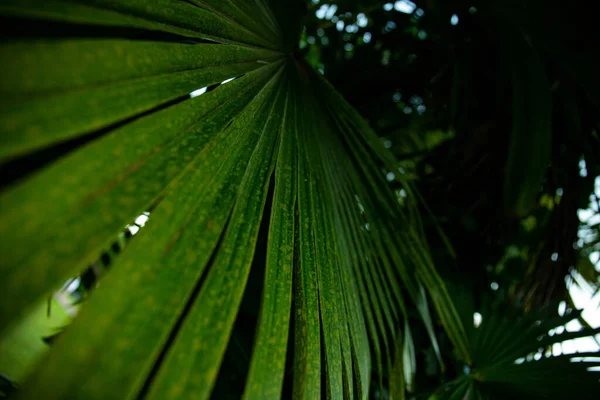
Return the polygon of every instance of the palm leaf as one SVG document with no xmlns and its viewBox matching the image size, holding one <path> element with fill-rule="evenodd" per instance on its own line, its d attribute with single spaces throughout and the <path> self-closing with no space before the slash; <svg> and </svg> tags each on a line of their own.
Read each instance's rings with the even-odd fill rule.
<svg viewBox="0 0 600 400">
<path fill-rule="evenodd" d="M 5 188 L 0 195 L 0 275 L 0 330 L 5 330 L 38 301 L 97 258 L 133 218 L 152 208 L 151 220 L 118 257 L 109 274 L 22 390 L 20 398 L 208 398 L 214 385 L 246 287 L 262 222 L 268 220 L 269 232 L 261 310 L 244 397 L 281 397 L 287 359 L 293 359 L 293 392 L 295 397 L 368 397 L 373 357 L 379 373 L 386 367 L 407 375 L 406 384 L 412 385 L 414 350 L 409 332 L 401 336 L 398 327 L 408 319 L 403 291 L 416 303 L 435 344 L 433 321 L 427 303 L 427 294 L 461 357 L 469 362 L 465 331 L 412 217 L 416 212 L 400 206 L 379 167 L 394 168 L 395 162 L 366 123 L 325 80 L 294 55 L 293 46 L 298 41 L 300 13 L 278 2 L 252 1 L 49 1 L 6 1 L 0 7 L 3 16 L 29 23 L 42 19 L 69 31 L 65 38 L 17 39 L 1 44 L 0 53 L 5 61 L 0 118 L 0 160 L 8 162 L 50 151 L 55 155 L 50 163 Z M 293 319 L 293 354 L 287 354 L 289 329 Z M 400 379 L 395 391 L 403 393 L 405 383 Z M 202 96 L 188 96 L 201 87 Z M 113 38 L 104 37 L 114 28 Z"/>
<path fill-rule="evenodd" d="M 466 367 L 466 373 L 453 381 L 446 384 L 436 393 L 436 398 L 446 399 L 481 398 L 491 399 L 512 398 L 525 399 L 560 398 L 571 398 L 591 399 L 597 396 L 598 372 L 589 372 L 587 368 L 599 366 L 598 352 L 554 355 L 551 347 L 567 340 L 594 336 L 600 333 L 600 328 L 594 329 L 588 328 L 578 331 L 570 332 L 563 329 L 569 321 L 579 318 L 580 312 L 569 310 L 562 316 L 555 315 L 553 311 L 556 307 L 541 309 L 525 315 L 518 315 L 515 311 L 484 300 L 480 313 L 481 321 L 477 324 L 466 324 L 472 363 Z M 465 321 L 473 318 L 473 299 L 469 293 L 463 289 L 457 296 L 461 298 L 461 308 Z"/>
<path fill-rule="evenodd" d="M 528 214 L 534 206 L 550 162 L 552 139 L 552 99 L 550 91 L 550 86 L 542 61 L 530 46 L 515 40 L 517 44 L 510 49 L 511 53 L 522 53 L 522 62 L 516 62 L 512 68 L 513 90 L 513 121 L 509 152 L 510 156 L 507 162 L 504 186 L 504 198 L 506 211 L 520 217 Z"/>
</svg>

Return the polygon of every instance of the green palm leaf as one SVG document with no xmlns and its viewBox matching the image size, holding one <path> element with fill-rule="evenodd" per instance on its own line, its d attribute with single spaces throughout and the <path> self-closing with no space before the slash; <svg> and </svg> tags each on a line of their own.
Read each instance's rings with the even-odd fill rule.
<svg viewBox="0 0 600 400">
<path fill-rule="evenodd" d="M 3 43 L 0 52 L 4 65 L 0 117 L 0 161 L 8 162 L 50 151 L 53 160 L 0 192 L 0 332 L 100 255 L 129 222 L 142 212 L 152 209 L 151 220 L 118 257 L 114 267 L 20 393 L 21 398 L 162 398 L 208 398 L 215 383 L 247 284 L 262 221 L 268 221 L 269 232 L 261 310 L 245 392 L 245 398 L 280 398 L 288 359 L 293 359 L 293 394 L 299 398 L 368 397 L 373 359 L 377 370 L 405 374 L 393 385 L 400 398 L 414 376 L 414 349 L 410 332 L 399 334 L 408 317 L 403 292 L 416 304 L 437 350 L 427 295 L 462 360 L 470 362 L 465 330 L 412 217 L 416 212 L 400 206 L 382 174 L 381 165 L 391 170 L 396 164 L 367 124 L 327 82 L 296 57 L 292 47 L 298 41 L 300 17 L 292 2 L 238 1 L 4 1 L 0 14 L 21 21 L 49 20 L 70 32 L 65 38 L 21 39 Z M 188 95 L 201 87 L 207 90 L 193 98 Z M 409 193 L 412 187 L 400 177 Z"/>
<path fill-rule="evenodd" d="M 485 399 L 499 399 L 506 398 L 529 399 L 564 398 L 592 399 L 597 397 L 598 377 L 597 372 L 588 372 L 588 368 L 600 366 L 597 352 L 585 352 L 558 355 L 554 353 L 553 346 L 568 340 L 595 336 L 600 333 L 600 328 L 593 329 L 589 328 L 570 332 L 563 328 L 567 323 L 579 317 L 580 312 L 568 310 L 561 316 L 555 315 L 556 307 L 548 307 L 523 315 L 484 300 L 480 313 L 481 320 L 476 324 L 465 324 L 472 361 L 465 369 L 465 373 L 460 377 L 444 385 L 433 398 L 448 399 L 480 398 Z M 474 304 L 472 295 L 463 287 L 456 295 L 461 305 L 460 309 L 465 321 L 473 318 Z"/>
</svg>

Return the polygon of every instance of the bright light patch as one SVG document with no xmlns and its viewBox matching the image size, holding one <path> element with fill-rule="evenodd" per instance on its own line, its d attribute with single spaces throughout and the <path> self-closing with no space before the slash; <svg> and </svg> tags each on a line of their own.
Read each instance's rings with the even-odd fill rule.
<svg viewBox="0 0 600 400">
<path fill-rule="evenodd" d="M 324 19 L 324 18 L 329 7 L 328 5 L 323 5 L 316 11 L 315 15 L 316 15 L 318 19 Z"/>
<path fill-rule="evenodd" d="M 475 328 L 477 328 L 481 325 L 482 321 L 482 316 L 480 313 L 476 312 L 473 315 L 473 323 Z"/>
<path fill-rule="evenodd" d="M 355 24 L 349 24 L 351 25 L 347 25 L 345 30 L 349 33 L 355 33 L 359 30 L 357 25 Z"/>
<path fill-rule="evenodd" d="M 365 32 L 363 36 L 363 42 L 366 43 L 370 43 L 372 36 L 370 32 Z"/>
<path fill-rule="evenodd" d="M 569 361 L 574 362 L 580 362 L 589 361 L 600 362 L 600 357 L 574 357 Z"/>
<path fill-rule="evenodd" d="M 344 21 L 340 21 L 342 20 L 338 21 L 336 25 L 336 29 L 341 32 L 342 31 L 343 31 L 345 25 Z"/>
<path fill-rule="evenodd" d="M 325 14 L 325 19 L 332 19 L 333 16 L 334 18 L 335 12 L 336 12 L 338 8 L 337 5 L 331 5 Z"/>
<path fill-rule="evenodd" d="M 558 259 L 558 253 L 554 252 L 556 253 L 552 253 L 551 258 L 552 261 L 556 262 Z"/>
<path fill-rule="evenodd" d="M 190 93 L 190 98 L 194 98 L 203 94 L 206 93 L 207 89 L 207 87 L 203 87 L 203 88 L 198 89 Z"/>
<path fill-rule="evenodd" d="M 496 282 L 491 282 L 490 286 L 492 290 L 496 291 L 497 290 L 499 289 L 499 284 Z"/>
<path fill-rule="evenodd" d="M 576 309 L 583 309 L 581 316 L 583 317 L 592 328 L 596 328 L 600 327 L 600 315 L 597 311 L 600 306 L 600 292 L 594 293 L 594 291 L 579 274 L 577 271 L 572 271 L 573 279 L 568 279 L 568 289 Z"/>
<path fill-rule="evenodd" d="M 600 251 L 595 251 L 590 254 L 589 258 L 593 265 L 594 264 L 596 266 L 596 270 L 600 268 L 599 262 L 600 264 Z"/>
<path fill-rule="evenodd" d="M 450 22 L 451 25 L 456 26 L 459 22 L 459 17 L 455 14 L 454 13 L 451 17 Z"/>
<path fill-rule="evenodd" d="M 363 13 L 359 13 L 357 16 L 356 23 L 359 27 L 363 28 L 367 26 L 368 22 L 368 18 Z"/>
<path fill-rule="evenodd" d="M 394 180 L 395 176 L 396 175 L 392 172 L 388 172 L 386 176 L 386 179 L 390 182 Z"/>
<path fill-rule="evenodd" d="M 385 5 L 384 3 L 383 9 L 386 11 L 391 11 L 394 7 L 395 6 L 391 3 L 386 3 Z"/>
<path fill-rule="evenodd" d="M 581 177 L 587 177 L 587 168 L 585 159 L 582 157 L 580 160 L 579 165 L 579 169 L 580 169 L 579 173 Z"/>
<path fill-rule="evenodd" d="M 580 209 L 577 211 L 580 221 L 585 223 L 589 223 L 591 221 L 589 221 L 595 214 L 594 210 L 589 208 L 587 209 Z"/>
<path fill-rule="evenodd" d="M 135 223 L 141 227 L 143 227 L 149 218 L 147 215 L 142 214 L 135 219 Z"/>
<path fill-rule="evenodd" d="M 589 286 L 577 271 L 573 271 L 572 276 L 567 278 L 567 285 L 574 307 L 582 310 L 581 316 L 592 328 L 596 328 L 600 327 L 600 315 L 597 310 L 600 306 L 600 292 L 594 293 L 594 289 Z M 561 354 L 573 354 L 579 352 L 596 352 L 600 350 L 598 342 L 591 337 L 585 337 L 564 341 L 559 344 L 560 348 L 560 352 L 556 353 L 556 344 L 553 349 L 554 356 Z M 577 320 L 572 320 L 563 327 L 558 327 L 555 332 L 559 335 L 565 331 L 574 332 L 581 330 L 583 325 Z M 566 304 L 564 301 L 559 304 L 558 314 L 562 316 L 566 310 Z M 598 340 L 598 335 L 595 336 Z"/>
<path fill-rule="evenodd" d="M 561 301 L 559 304 L 558 309 L 558 313 L 561 317 L 562 316 L 565 314 L 566 310 L 566 303 L 565 301 Z"/>
<path fill-rule="evenodd" d="M 395 2 L 394 7 L 395 10 L 406 14 L 410 14 L 414 12 L 416 8 L 416 4 L 408 0 L 400 0 Z"/>
<path fill-rule="evenodd" d="M 233 77 L 228 79 L 227 79 L 221 82 L 221 84 L 225 84 L 234 80 L 235 79 L 237 78 Z"/>
<path fill-rule="evenodd" d="M 81 280 L 78 276 L 77 278 L 73 279 L 68 285 L 65 290 L 70 293 L 74 293 L 78 288 L 80 286 Z"/>
<path fill-rule="evenodd" d="M 552 347 L 552 354 L 555 356 L 561 355 L 562 353 L 562 348 L 560 343 L 554 343 Z"/>
<path fill-rule="evenodd" d="M 133 235 L 135 235 L 140 229 L 141 228 L 136 225 L 131 225 L 126 227 L 130 232 Z"/>
</svg>

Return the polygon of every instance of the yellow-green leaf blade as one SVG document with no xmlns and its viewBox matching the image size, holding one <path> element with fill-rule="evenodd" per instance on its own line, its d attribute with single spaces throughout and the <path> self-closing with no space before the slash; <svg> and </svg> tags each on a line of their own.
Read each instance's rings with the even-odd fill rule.
<svg viewBox="0 0 600 400">
<path fill-rule="evenodd" d="M 275 185 L 269 233 L 263 298 L 252 358 L 245 389 L 244 398 L 276 399 L 280 397 L 284 378 L 288 333 L 289 329 L 292 293 L 292 283 L 294 260 L 294 246 L 295 216 L 297 181 L 296 183 L 297 156 L 295 111 L 289 108 L 295 106 L 295 102 L 288 99 L 287 103 L 286 118 L 282 132 L 279 153 L 275 173 Z M 288 95 L 293 96 L 293 92 Z"/>
</svg>

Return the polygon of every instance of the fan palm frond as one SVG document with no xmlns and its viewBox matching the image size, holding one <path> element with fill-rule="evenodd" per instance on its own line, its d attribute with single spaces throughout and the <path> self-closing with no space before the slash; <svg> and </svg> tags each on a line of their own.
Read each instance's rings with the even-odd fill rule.
<svg viewBox="0 0 600 400">
<path fill-rule="evenodd" d="M 368 397 L 373 358 L 379 371 L 395 357 L 391 353 L 407 315 L 403 291 L 415 302 L 435 344 L 433 321 L 426 301 L 428 296 L 462 359 L 470 362 L 465 330 L 411 216 L 416 213 L 399 205 L 380 167 L 395 168 L 395 162 L 363 119 L 326 81 L 295 56 L 301 15 L 294 2 L 237 1 L 61 1 L 3 1 L 0 14 L 29 27 L 43 22 L 61 32 L 55 37 L 23 37 L 3 43 L 0 52 L 3 63 L 0 158 L 5 164 L 49 153 L 51 160 L 11 183 L 0 195 L 0 274 L 0 325 L 3 330 L 38 301 L 97 258 L 131 220 L 152 208 L 152 218 L 117 258 L 113 268 L 21 392 L 22 398 L 207 398 L 213 388 L 246 287 L 262 221 L 268 221 L 268 242 L 261 310 L 244 397 L 248 398 L 278 398 L 281 394 L 287 358 L 293 357 L 293 394 L 299 398 L 318 398 L 323 390 L 330 397 Z M 411 338 L 407 330 L 402 341 L 405 355 L 411 353 Z M 293 323 L 293 354 L 287 354 L 289 324 Z"/>
</svg>

